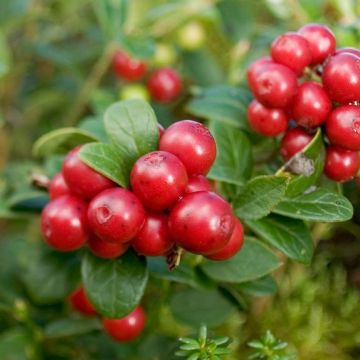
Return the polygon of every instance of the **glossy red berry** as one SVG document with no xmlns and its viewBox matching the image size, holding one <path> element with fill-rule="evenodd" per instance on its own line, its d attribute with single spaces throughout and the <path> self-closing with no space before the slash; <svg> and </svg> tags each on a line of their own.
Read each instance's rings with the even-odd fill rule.
<svg viewBox="0 0 360 360">
<path fill-rule="evenodd" d="M 98 257 L 105 259 L 117 258 L 124 254 L 129 248 L 129 243 L 125 243 L 119 242 L 120 243 L 111 242 L 103 240 L 95 235 L 91 234 L 88 241 L 88 245 L 92 253 Z"/>
<path fill-rule="evenodd" d="M 62 172 L 65 180 L 72 193 L 86 200 L 89 200 L 102 191 L 115 185 L 112 181 L 94 170 L 88 166 L 80 159 L 79 155 L 80 147 L 77 147 L 68 154 L 64 160 L 62 168 Z"/>
<path fill-rule="evenodd" d="M 139 158 L 136 162 L 131 172 L 130 179 L 133 192 L 137 195 L 146 208 L 154 210 L 162 210 L 171 207 L 177 201 L 179 197 L 185 190 L 188 182 L 188 178 L 185 167 L 181 161 L 174 155 L 165 151 L 154 151 Z"/>
<path fill-rule="evenodd" d="M 126 189 L 118 188 L 112 188 L 104 191 L 98 195 L 90 202 L 88 210 L 88 219 L 90 227 L 97 236 L 106 241 L 118 243 L 122 243 L 127 242 L 134 238 L 139 231 L 145 220 L 145 211 L 142 204 L 134 194 Z"/>
<path fill-rule="evenodd" d="M 297 79 L 295 73 L 284 65 L 273 63 L 275 64 L 266 64 L 260 67 L 259 69 L 250 80 L 249 85 L 253 93 L 257 100 L 267 107 L 274 108 L 281 108 L 285 107 L 296 93 L 297 89 Z"/>
<path fill-rule="evenodd" d="M 256 60 L 252 63 L 250 65 L 247 70 L 247 78 L 249 83 L 253 80 L 258 71 L 265 65 L 270 64 L 274 64 L 274 61 L 269 57 L 263 57 Z"/>
<path fill-rule="evenodd" d="M 288 123 L 287 115 L 283 109 L 267 108 L 255 99 L 249 104 L 247 112 L 249 125 L 250 125 L 252 129 L 263 136 L 274 137 L 282 133 L 287 129 Z"/>
<path fill-rule="evenodd" d="M 324 170 L 326 175 L 331 179 L 335 181 L 342 182 L 349 181 L 355 177 L 359 169 L 360 163 L 360 159 L 359 155 L 357 151 L 350 150 L 334 145 L 332 145 L 327 148 L 326 153 L 326 157 Z"/>
<path fill-rule="evenodd" d="M 132 58 L 130 55 L 123 51 L 117 51 L 113 57 L 113 69 L 116 75 L 119 77 L 129 81 L 134 81 L 138 80 L 143 77 L 146 70 L 146 64 L 142 61 L 138 59 Z"/>
<path fill-rule="evenodd" d="M 330 29 L 327 26 L 319 24 L 308 24 L 299 29 L 298 33 L 305 37 L 308 42 L 310 46 L 312 61 L 310 62 L 314 65 L 323 63 L 327 57 L 331 55 L 335 52 L 336 48 L 336 40 L 334 35 Z"/>
<path fill-rule="evenodd" d="M 104 329 L 115 341 L 122 342 L 128 342 L 133 340 L 141 334 L 145 326 L 146 319 L 144 310 L 141 306 L 137 306 L 130 314 L 122 318 L 116 319 L 104 319 L 103 322 Z"/>
<path fill-rule="evenodd" d="M 52 247 L 60 251 L 66 252 L 78 249 L 84 244 L 85 244 L 88 238 L 88 231 L 86 215 L 87 205 L 84 201 L 76 197 L 69 195 L 64 195 L 53 200 L 47 204 L 43 210 L 41 217 L 41 227 L 43 236 L 46 242 Z"/>
<path fill-rule="evenodd" d="M 310 46 L 307 40 L 302 36 L 294 32 L 288 32 L 276 38 L 271 47 L 271 55 L 273 60 L 278 63 L 285 65 L 298 74 L 302 74 L 305 67 L 309 66 L 312 60 Z"/>
<path fill-rule="evenodd" d="M 360 107 L 353 105 L 345 105 L 339 107 L 332 111 L 327 121 L 326 126 L 326 133 L 331 143 L 346 148 L 359 151 L 360 149 Z"/>
<path fill-rule="evenodd" d="M 69 300 L 71 304 L 73 309 L 79 312 L 84 315 L 88 316 L 92 316 L 96 315 L 96 311 L 93 306 L 88 299 L 86 295 L 85 291 L 83 287 L 81 287 L 77 289 L 69 296 Z"/>
<path fill-rule="evenodd" d="M 50 180 L 48 191 L 49 189 L 49 195 L 51 200 L 55 200 L 54 199 L 64 195 L 70 195 L 70 190 L 64 179 L 64 178 L 61 172 L 60 172 L 55 175 L 51 181 Z"/>
<path fill-rule="evenodd" d="M 222 261 L 230 259 L 232 257 L 238 253 L 242 247 L 244 242 L 244 232 L 243 227 L 239 219 L 237 217 L 235 220 L 235 226 L 232 234 L 229 241 L 225 246 L 223 249 L 216 253 L 207 256 L 208 259 Z"/>
<path fill-rule="evenodd" d="M 313 136 L 309 134 L 304 130 L 300 128 L 296 128 L 292 129 L 289 129 L 285 134 L 281 142 L 280 153 L 284 160 L 288 160 L 292 157 L 299 152 L 311 142 Z"/>
<path fill-rule="evenodd" d="M 191 252 L 204 255 L 216 253 L 222 249 L 228 242 L 235 226 L 235 222 L 232 210 L 229 204 L 222 198 L 218 195 L 212 192 L 197 192 L 186 194 L 176 205 L 171 211 L 169 221 L 169 227 L 171 236 L 178 245 Z"/>
<path fill-rule="evenodd" d="M 344 104 L 354 101 L 360 100 L 360 57 L 349 53 L 341 53 L 330 58 L 326 64 L 322 76 L 324 87 L 331 99 L 337 102 Z"/>
<path fill-rule="evenodd" d="M 305 82 L 300 85 L 297 93 L 289 104 L 289 111 L 292 118 L 301 126 L 308 128 L 312 128 L 320 126 L 325 122 L 331 111 L 332 107 L 331 101 L 322 86 L 313 82 Z"/>
<path fill-rule="evenodd" d="M 149 212 L 146 217 L 146 219 L 143 226 L 132 242 L 132 246 L 136 252 L 140 255 L 149 256 L 163 256 L 173 247 L 174 243 L 170 236 L 168 228 L 168 216 L 164 214 Z"/>
<path fill-rule="evenodd" d="M 180 94 L 182 90 L 182 81 L 180 76 L 175 70 L 168 68 L 164 68 L 155 71 L 151 74 L 148 80 L 147 85 L 149 91 L 153 99 L 158 102 L 165 103 L 170 102 L 176 99 Z"/>
<path fill-rule="evenodd" d="M 335 55 L 337 55 L 343 53 L 349 53 L 354 55 L 358 57 L 360 57 L 360 49 L 358 49 L 350 47 L 344 47 L 336 50 Z"/>
<path fill-rule="evenodd" d="M 205 176 L 201 175 L 194 175 L 189 178 L 189 181 L 185 191 L 185 193 L 191 193 L 201 191 L 211 191 L 211 185 L 207 178 Z"/>
<path fill-rule="evenodd" d="M 206 175 L 214 162 L 216 157 L 216 143 L 210 131 L 202 124 L 198 122 L 190 120 L 185 120 L 174 123 L 166 129 L 160 141 L 160 150 L 167 151 L 177 156 L 182 162 L 184 164 L 189 175 L 199 174 Z"/>
</svg>

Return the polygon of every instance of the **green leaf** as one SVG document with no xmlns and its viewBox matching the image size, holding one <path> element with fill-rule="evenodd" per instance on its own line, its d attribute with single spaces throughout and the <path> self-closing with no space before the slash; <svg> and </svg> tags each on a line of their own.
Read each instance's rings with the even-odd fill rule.
<svg viewBox="0 0 360 360">
<path fill-rule="evenodd" d="M 15 327 L 8 330 L 0 334 L 0 352 L 2 360 L 25 360 L 29 359 L 29 353 L 34 353 L 35 349 L 34 344 L 30 335 L 25 329 L 19 327 Z"/>
<path fill-rule="evenodd" d="M 252 166 L 253 161 L 251 149 L 251 145 L 246 135 L 237 128 L 216 122 L 211 122 L 210 129 L 216 141 L 217 147 L 217 155 L 216 160 L 208 176 L 209 178 L 234 184 L 241 185 L 251 176 Z"/>
<path fill-rule="evenodd" d="M 259 241 L 251 237 L 246 237 L 243 247 L 234 257 L 228 260 L 219 262 L 215 261 L 207 260 L 200 265 L 205 274 L 214 280 L 222 282 L 240 283 L 254 280 L 262 277 L 270 273 L 281 265 L 277 257 L 269 248 Z"/>
<path fill-rule="evenodd" d="M 310 193 L 291 198 L 286 198 L 280 202 L 274 210 L 275 213 L 296 219 L 300 219 L 309 221 L 330 222 L 338 222 L 350 220 L 353 215 L 353 208 L 351 203 L 346 197 L 323 188 L 318 188 L 318 189 Z"/>
<path fill-rule="evenodd" d="M 277 290 L 277 285 L 273 277 L 269 275 L 265 276 L 265 277 L 248 282 L 245 282 L 238 285 L 237 288 L 238 289 L 242 292 L 252 296 L 258 296 L 260 297 L 274 294 Z"/>
<path fill-rule="evenodd" d="M 104 143 L 108 141 L 106 133 L 102 119 L 99 117 L 93 116 L 85 118 L 83 121 L 82 120 L 78 127 L 83 130 L 91 134 L 95 137 L 100 141 Z"/>
<path fill-rule="evenodd" d="M 44 330 L 44 336 L 49 339 L 50 338 L 57 338 L 69 336 L 74 336 L 86 334 L 95 330 L 99 330 L 102 328 L 101 323 L 97 318 L 70 318 L 66 319 L 59 319 L 47 324 Z"/>
<path fill-rule="evenodd" d="M 136 160 L 143 155 L 157 149 L 159 140 L 158 125 L 154 111 L 149 104 L 142 100 L 134 99 L 115 103 L 109 107 L 105 114 L 105 127 L 109 138 L 123 160 L 124 173 L 129 177 L 131 169 Z"/>
<path fill-rule="evenodd" d="M 288 184 L 288 180 L 286 177 L 270 175 L 268 176 L 259 176 L 250 180 L 234 201 L 233 206 L 237 215 L 242 219 L 259 219 L 269 214 L 282 199 L 284 196 Z"/>
<path fill-rule="evenodd" d="M 65 254 L 45 249 L 37 258 L 34 258 L 32 263 L 24 274 L 24 280 L 27 290 L 34 301 L 40 304 L 48 304 L 63 301 L 66 297 L 76 286 L 79 282 L 80 276 L 80 265 L 78 257 L 76 253 Z"/>
<path fill-rule="evenodd" d="M 0 78 L 4 76 L 9 71 L 10 65 L 10 50 L 8 46 L 4 35 L 0 32 Z"/>
<path fill-rule="evenodd" d="M 247 106 L 251 98 L 248 90 L 224 85 L 217 85 L 205 89 L 196 97 L 189 101 L 185 109 L 192 114 L 205 119 L 217 121 L 238 127 L 242 129 L 247 129 Z"/>
<path fill-rule="evenodd" d="M 125 166 L 122 158 L 114 147 L 114 146 L 106 144 L 100 143 L 91 143 L 83 146 L 79 154 L 80 158 L 89 166 L 105 176 L 118 184 L 123 187 L 128 187 L 128 177 L 124 170 Z"/>
<path fill-rule="evenodd" d="M 33 152 L 34 156 L 47 156 L 54 153 L 65 153 L 77 146 L 80 145 L 91 142 L 98 141 L 98 139 L 92 134 L 86 131 L 76 128 L 69 127 L 67 128 L 63 128 L 52 131 L 40 137 L 35 143 L 33 148 Z"/>
<path fill-rule="evenodd" d="M 197 328 L 200 324 L 205 324 L 209 326 L 216 326 L 221 324 L 226 321 L 229 316 L 231 315 L 235 308 L 218 290 L 206 291 L 204 290 L 186 289 L 174 293 L 170 301 L 170 308 L 175 318 L 179 321 Z"/>
<path fill-rule="evenodd" d="M 144 293 L 148 277 L 145 259 L 135 255 L 132 251 L 129 251 L 119 258 L 111 260 L 107 260 L 99 258 L 88 252 L 83 259 L 82 268 L 82 273 L 83 283 L 90 301 L 99 313 L 109 318 L 120 318 L 130 313 L 139 303 Z"/>
<path fill-rule="evenodd" d="M 272 215 L 259 220 L 247 220 L 246 224 L 251 228 L 253 232 L 273 246 L 282 251 L 285 255 L 294 260 L 302 263 L 309 264 L 312 258 L 314 250 L 314 245 L 311 237 L 311 233 L 303 221 L 275 215 Z"/>
</svg>

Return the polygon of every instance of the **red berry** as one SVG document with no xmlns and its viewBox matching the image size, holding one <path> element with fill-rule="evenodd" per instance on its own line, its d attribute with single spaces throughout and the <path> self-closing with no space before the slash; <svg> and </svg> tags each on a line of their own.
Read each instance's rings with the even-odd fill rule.
<svg viewBox="0 0 360 360">
<path fill-rule="evenodd" d="M 88 210 L 88 219 L 90 227 L 97 236 L 106 241 L 118 243 L 123 243 L 132 240 L 140 229 L 145 219 L 145 211 L 142 204 L 134 194 L 126 189 L 118 188 L 112 188 L 104 191 L 98 195 L 90 202 Z"/>
<path fill-rule="evenodd" d="M 331 30 L 327 27 L 323 25 L 319 24 L 308 24 L 299 29 L 298 33 L 305 37 L 308 42 L 310 46 L 312 61 L 310 63 L 314 65 L 323 63 L 326 58 L 334 53 L 336 49 L 336 40 L 334 35 Z"/>
<path fill-rule="evenodd" d="M 147 85 L 149 91 L 153 99 L 156 101 L 164 103 L 173 101 L 179 96 L 182 90 L 182 81 L 179 75 L 175 70 L 168 68 L 165 68 L 154 71 L 150 76 Z"/>
<path fill-rule="evenodd" d="M 235 222 L 232 210 L 229 204 L 218 195 L 212 192 L 204 192 L 206 191 L 187 194 L 183 197 L 171 211 L 169 221 L 169 226 L 171 237 L 183 248 L 191 252 L 204 255 L 216 253 L 225 247 L 229 240 L 235 225 Z"/>
<path fill-rule="evenodd" d="M 281 64 L 285 65 L 298 74 L 302 74 L 305 67 L 309 66 L 312 60 L 310 46 L 307 40 L 302 36 L 296 33 L 292 32 L 288 32 L 276 38 L 271 47 L 271 55 L 274 61 Z"/>
<path fill-rule="evenodd" d="M 208 255 L 207 258 L 214 260 L 223 261 L 229 259 L 238 253 L 242 247 L 244 242 L 244 232 L 243 227 L 239 219 L 237 217 L 235 220 L 235 226 L 232 234 L 229 241 L 222 250 L 214 254 Z"/>
<path fill-rule="evenodd" d="M 336 50 L 335 55 L 336 55 L 344 53 L 349 53 L 354 55 L 358 57 L 360 57 L 360 49 L 358 49 L 350 47 L 343 47 L 345 48 L 340 48 Z"/>
<path fill-rule="evenodd" d="M 95 235 L 91 234 L 88 241 L 88 245 L 92 253 L 98 257 L 106 259 L 116 258 L 124 254 L 128 249 L 130 245 L 127 243 L 119 243 L 109 242 L 101 239 Z"/>
<path fill-rule="evenodd" d="M 258 101 L 254 99 L 250 104 L 247 111 L 248 119 L 250 125 L 253 130 L 262 135 L 272 137 L 276 136 L 282 133 L 287 129 L 288 121 L 287 116 L 284 110 L 282 109 L 267 108 Z"/>
<path fill-rule="evenodd" d="M 341 54 L 333 56 L 325 65 L 322 77 L 324 87 L 331 99 L 337 102 L 344 104 L 354 101 L 360 100 L 360 57 L 349 53 L 341 53 Z"/>
<path fill-rule="evenodd" d="M 305 82 L 300 85 L 297 93 L 289 104 L 289 111 L 293 119 L 301 126 L 308 128 L 318 127 L 325 122 L 332 108 L 332 104 L 327 94 L 321 85 L 313 82 Z"/>
<path fill-rule="evenodd" d="M 292 157 L 299 152 L 311 142 L 313 136 L 309 134 L 304 130 L 300 128 L 296 128 L 292 129 L 289 129 L 285 134 L 281 142 L 280 151 L 281 156 L 283 157 L 286 162 L 288 160 Z"/>
<path fill-rule="evenodd" d="M 113 57 L 113 69 L 116 75 L 124 79 L 131 81 L 135 81 L 140 79 L 144 74 L 146 70 L 146 65 L 143 61 L 133 58 L 123 51 L 117 51 Z"/>
<path fill-rule="evenodd" d="M 96 315 L 96 311 L 88 299 L 86 295 L 85 291 L 83 287 L 81 287 L 77 289 L 69 296 L 69 300 L 74 310 L 75 310 L 86 316 L 92 316 Z"/>
<path fill-rule="evenodd" d="M 162 210 L 171 207 L 178 199 L 185 190 L 188 182 L 188 178 L 185 167 L 179 159 L 174 155 L 165 151 L 154 151 L 139 158 L 136 162 L 131 172 L 130 179 L 133 192 L 137 195 L 146 208 L 154 210 Z"/>
<path fill-rule="evenodd" d="M 201 175 L 194 175 L 189 178 L 189 181 L 185 191 L 185 193 L 191 193 L 201 191 L 211 191 L 211 185 L 207 178 L 205 176 Z"/>
<path fill-rule="evenodd" d="M 61 196 L 66 195 L 70 195 L 70 190 L 64 179 L 64 178 L 61 172 L 58 172 L 53 178 L 50 182 L 49 187 L 49 191 L 50 199 L 52 200 Z"/>
<path fill-rule="evenodd" d="M 250 80 L 249 85 L 257 100 L 267 107 L 274 108 L 284 108 L 296 93 L 297 89 L 297 81 L 295 73 L 284 65 L 272 63 L 274 64 L 267 64 L 260 67 L 259 69 Z"/>
<path fill-rule="evenodd" d="M 252 81 L 257 73 L 264 65 L 269 64 L 274 64 L 274 61 L 269 57 L 264 57 L 258 59 L 249 65 L 247 72 L 247 78 L 249 83 Z"/>
<path fill-rule="evenodd" d="M 104 319 L 103 322 L 104 329 L 115 341 L 124 342 L 128 342 L 134 339 L 139 336 L 142 332 L 145 326 L 145 313 L 142 307 L 139 304 L 131 313 L 126 316 L 122 318 L 116 319 Z"/>
<path fill-rule="evenodd" d="M 334 145 L 332 145 L 327 148 L 326 153 L 326 157 L 324 170 L 326 175 L 331 179 L 335 181 L 342 182 L 350 180 L 355 177 L 359 169 L 360 163 L 360 158 L 357 151 L 350 150 Z"/>
<path fill-rule="evenodd" d="M 68 195 L 64 195 L 48 203 L 43 210 L 41 217 L 41 225 L 42 233 L 47 243 L 54 248 L 60 251 L 66 252 L 78 249 L 87 241 L 88 236 L 88 232 L 86 214 L 87 204 L 82 200 L 76 197 Z"/>
<path fill-rule="evenodd" d="M 184 120 L 175 123 L 166 129 L 160 141 L 160 150 L 167 151 L 177 156 L 182 162 L 184 164 L 189 175 L 200 174 L 205 175 L 210 169 L 216 158 L 216 143 L 211 133 L 203 124 L 190 120 Z"/>
<path fill-rule="evenodd" d="M 78 154 L 81 148 L 77 147 L 70 152 L 64 160 L 62 170 L 63 175 L 66 182 L 72 193 L 81 197 L 87 200 L 89 200 L 102 191 L 115 185 L 112 181 L 97 172 L 85 164 L 80 158 Z"/>
<path fill-rule="evenodd" d="M 147 217 L 143 226 L 132 242 L 132 246 L 139 255 L 150 256 L 160 256 L 164 255 L 172 248 L 174 243 L 170 237 L 168 229 L 168 216 L 163 214 L 157 213 L 147 213 Z"/>
</svg>

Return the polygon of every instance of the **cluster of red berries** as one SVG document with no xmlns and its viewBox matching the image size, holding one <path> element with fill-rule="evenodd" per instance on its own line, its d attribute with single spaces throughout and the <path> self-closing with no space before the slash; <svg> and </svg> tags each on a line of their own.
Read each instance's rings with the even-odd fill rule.
<svg viewBox="0 0 360 360">
<path fill-rule="evenodd" d="M 142 307 L 139 304 L 131 313 L 124 317 L 117 319 L 103 319 L 102 321 L 104 330 L 116 341 L 121 342 L 128 342 L 133 340 L 141 334 L 145 326 L 146 318 L 145 313 Z M 88 299 L 83 287 L 78 287 L 69 297 L 69 301 L 73 309 L 85 316 L 96 316 L 97 314 L 93 306 Z"/>
<path fill-rule="evenodd" d="M 147 80 L 147 88 L 152 99 L 161 103 L 165 103 L 173 101 L 180 95 L 183 86 L 181 77 L 176 70 L 167 67 L 165 68 L 161 68 L 154 71 L 150 74 Z M 139 59 L 134 58 L 124 51 L 120 50 L 114 54 L 113 61 L 113 70 L 118 77 L 127 81 L 137 81 L 143 78 L 147 70 L 147 66 L 145 62 Z"/>
<path fill-rule="evenodd" d="M 317 127 L 324 126 L 328 144 L 324 170 L 326 175 L 333 180 L 342 182 L 347 181 L 356 176 L 360 165 L 360 158 L 358 152 L 360 148 L 360 50 L 353 48 L 344 48 L 336 49 L 336 40 L 330 29 L 323 25 L 317 24 L 308 24 L 299 29 L 298 32 L 288 32 L 276 38 L 271 47 L 271 57 L 260 58 L 250 66 L 247 73 L 249 85 L 255 97 L 248 108 L 248 120 L 251 127 L 257 132 L 265 136 L 277 136 L 285 132 L 281 145 L 280 153 L 285 160 L 289 160 L 293 156 L 300 151 L 312 140 L 314 131 Z M 289 127 L 289 121 L 294 123 L 297 127 Z"/>
</svg>

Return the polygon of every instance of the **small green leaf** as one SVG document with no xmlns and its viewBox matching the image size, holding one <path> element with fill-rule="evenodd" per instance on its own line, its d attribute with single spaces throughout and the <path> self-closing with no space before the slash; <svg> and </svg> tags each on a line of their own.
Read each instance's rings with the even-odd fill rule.
<svg viewBox="0 0 360 360">
<path fill-rule="evenodd" d="M 246 180 L 250 177 L 252 169 L 252 162 L 253 162 L 251 149 L 251 145 L 245 134 L 236 128 L 216 122 L 211 122 L 210 129 L 215 139 L 217 146 L 217 155 L 216 160 L 208 176 L 209 178 L 226 182 L 239 185 L 243 185 Z"/>
<path fill-rule="evenodd" d="M 211 278 L 217 281 L 235 283 L 241 283 L 254 280 L 262 277 L 270 273 L 281 265 L 277 257 L 269 248 L 259 241 L 250 237 L 246 237 L 243 247 L 234 257 L 228 260 L 219 262 L 208 260 L 204 261 L 201 265 L 202 270 Z"/>
<path fill-rule="evenodd" d="M 237 290 L 238 289 L 242 292 L 252 296 L 260 296 L 258 297 L 274 294 L 277 290 L 277 285 L 273 277 L 269 275 L 266 276 L 253 281 L 242 283 L 237 286 Z"/>
<path fill-rule="evenodd" d="M 116 149 L 111 145 L 100 143 L 91 143 L 83 146 L 79 154 L 81 159 L 88 165 L 97 171 L 118 184 L 123 187 L 128 187 L 128 177 L 124 170 L 125 166 L 122 157 L 118 153 Z"/>
<path fill-rule="evenodd" d="M 311 237 L 311 233 L 303 221 L 275 215 L 272 215 L 259 220 L 247 220 L 246 223 L 252 230 L 256 234 L 273 246 L 282 251 L 285 255 L 294 260 L 302 263 L 309 264 L 312 258 L 314 250 L 314 245 Z"/>
<path fill-rule="evenodd" d="M 69 128 L 63 128 L 52 131 L 40 137 L 35 143 L 33 148 L 33 152 L 34 156 L 47 156 L 54 153 L 65 153 L 77 146 L 80 145 L 91 142 L 98 141 L 98 140 L 94 135 L 87 132 L 81 129 L 68 127 Z"/>
<path fill-rule="evenodd" d="M 99 313 L 109 318 L 121 318 L 128 314 L 138 305 L 144 293 L 148 277 L 145 260 L 135 255 L 132 251 L 129 251 L 119 258 L 111 260 L 107 260 L 99 258 L 89 253 L 84 256 L 82 266 L 82 273 L 83 283 L 90 301 Z"/>
<path fill-rule="evenodd" d="M 259 176 L 250 180 L 235 200 L 233 206 L 237 215 L 242 219 L 259 219 L 269 214 L 283 198 L 288 184 L 288 179 L 285 177 L 269 175 L 271 176 Z"/>
<path fill-rule="evenodd" d="M 310 193 L 291 198 L 286 198 L 281 201 L 274 210 L 275 213 L 296 219 L 300 219 L 309 221 L 330 222 L 337 222 L 346 221 L 352 218 L 353 214 L 353 208 L 351 203 L 346 197 L 323 188 L 318 188 L 318 189 Z"/>
</svg>

